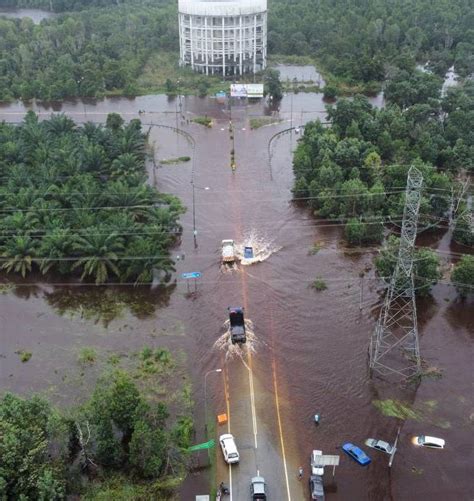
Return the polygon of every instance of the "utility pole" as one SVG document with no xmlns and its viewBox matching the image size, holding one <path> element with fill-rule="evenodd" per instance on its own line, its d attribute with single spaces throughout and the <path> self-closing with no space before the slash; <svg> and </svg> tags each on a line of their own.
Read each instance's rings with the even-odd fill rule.
<svg viewBox="0 0 474 501">
<path fill-rule="evenodd" d="M 375 371 L 382 375 L 397 375 L 407 379 L 420 373 L 421 369 L 413 272 L 413 255 L 416 236 L 423 178 L 419 170 L 412 166 L 409 170 L 406 189 L 406 196 L 400 242 L 397 261 L 377 324 L 371 338 L 370 347 L 370 366 L 371 374 Z M 403 351 L 402 357 L 397 351 Z"/>
</svg>

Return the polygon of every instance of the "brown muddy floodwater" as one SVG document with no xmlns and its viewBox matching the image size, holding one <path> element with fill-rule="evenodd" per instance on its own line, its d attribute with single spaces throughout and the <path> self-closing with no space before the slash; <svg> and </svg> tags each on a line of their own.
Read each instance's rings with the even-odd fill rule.
<svg viewBox="0 0 474 501">
<path fill-rule="evenodd" d="M 294 124 L 324 116 L 324 104 L 319 94 L 299 94 L 284 98 L 278 115 L 284 122 L 250 131 L 249 118 L 273 113 L 263 104 L 232 104 L 237 172 L 230 171 L 229 109 L 226 103 L 213 99 L 185 98 L 182 107 L 184 120 L 177 116 L 178 101 L 161 96 L 144 96 L 133 100 L 113 99 L 96 102 L 70 102 L 45 108 L 32 102 L 28 107 L 18 103 L 0 107 L 0 119 L 19 122 L 27 108 L 47 114 L 61 110 L 79 121 L 103 121 L 108 112 L 118 112 L 129 118 L 141 118 L 144 123 L 181 127 L 195 139 L 195 152 L 186 139 L 170 130 L 152 126 L 150 138 L 156 145 L 155 160 L 185 155 L 194 157 L 189 164 L 158 167 L 150 176 L 160 190 L 178 195 L 189 209 L 182 219 L 183 238 L 173 252 L 178 257 L 176 282 L 168 288 L 100 288 L 76 285 L 62 286 L 41 283 L 21 285 L 0 295 L 2 335 L 0 369 L 2 389 L 22 392 L 41 391 L 63 405 L 84 396 L 99 369 L 77 378 L 77 353 L 81 346 L 94 346 L 101 354 L 137 352 L 144 344 L 182 351 L 188 363 L 196 404 L 196 441 L 203 439 L 204 375 L 224 363 L 223 355 L 213 346 L 223 330 L 227 306 L 245 305 L 256 336 L 253 364 L 259 424 L 266 441 L 280 451 L 277 429 L 265 415 L 266 403 L 270 415 L 274 378 L 279 391 L 281 419 L 290 476 L 301 463 L 307 474 L 310 451 L 315 448 L 327 454 L 342 454 L 334 480 L 328 470 L 324 476 L 328 500 L 421 500 L 428 499 L 473 500 L 474 493 L 472 479 L 472 430 L 474 417 L 473 370 L 473 303 L 460 301 L 451 287 L 443 283 L 436 286 L 431 297 L 419 303 L 420 351 L 427 364 L 441 371 L 441 378 L 425 378 L 414 388 L 402 388 L 367 376 L 367 349 L 380 304 L 381 285 L 370 270 L 366 276 L 360 311 L 359 272 L 372 265 L 373 251 L 347 251 L 342 244 L 340 226 L 315 222 L 307 210 L 291 204 L 292 169 L 291 158 L 298 136 L 285 135 L 274 143 L 271 178 L 266 149 L 270 138 L 293 120 Z M 250 232 L 254 239 L 271 245 L 268 259 L 230 271 L 221 271 L 219 248 L 222 239 L 232 238 L 242 245 Z M 401 431 L 393 468 L 387 469 L 388 456 L 363 446 L 367 437 L 393 441 L 399 426 Z M 415 412 L 405 421 L 381 414 L 374 401 L 399 400 Z M 209 491 L 206 473 L 190 474 L 180 496 L 186 501 Z M 364 469 L 343 455 L 339 446 L 348 440 L 362 446 L 374 461 Z M 208 403 L 212 413 L 226 409 L 221 377 L 208 377 Z M 412 435 L 425 434 L 443 437 L 448 445 L 444 451 L 420 449 L 411 444 Z M 446 259 L 458 256 L 443 236 L 422 237 Z M 196 294 L 188 294 L 181 272 L 201 271 Z M 206 114 L 215 120 L 211 129 L 187 122 L 187 118 Z M 194 246 L 191 174 L 194 166 L 196 242 Z M 308 286 L 318 276 L 329 286 L 324 292 L 316 292 Z M 23 365 L 15 351 L 25 349 L 34 353 L 30 361 Z M 230 360 L 229 388 L 241 388 Z M 265 472 L 268 484 L 279 485 L 278 473 Z M 284 490 L 272 491 L 271 500 L 288 499 Z M 307 499 L 307 490 L 296 490 L 291 499 Z M 316 411 L 323 416 L 318 428 L 311 420 Z M 315 256 L 308 252 L 316 241 L 322 248 Z"/>
</svg>

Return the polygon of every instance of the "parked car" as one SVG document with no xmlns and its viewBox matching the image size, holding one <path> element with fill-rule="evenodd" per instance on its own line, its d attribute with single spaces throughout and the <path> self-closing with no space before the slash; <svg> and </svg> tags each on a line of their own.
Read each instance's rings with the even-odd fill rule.
<svg viewBox="0 0 474 501">
<path fill-rule="evenodd" d="M 351 443 L 344 443 L 342 448 L 348 455 L 361 465 L 368 465 L 371 461 L 370 457 L 366 454 L 363 450 Z"/>
<path fill-rule="evenodd" d="M 325 496 L 324 495 L 324 491 L 323 480 L 321 476 L 317 475 L 311 475 L 309 481 L 310 494 L 312 500 L 323 501 Z"/>
<path fill-rule="evenodd" d="M 386 453 L 388 454 L 392 454 L 394 450 L 394 447 L 388 443 L 384 441 L 371 438 L 370 438 L 365 441 L 366 445 L 370 447 Z"/>
<path fill-rule="evenodd" d="M 267 500 L 266 491 L 266 486 L 264 478 L 260 476 L 256 476 L 251 479 L 251 497 L 252 501 L 261 500 Z"/>
<path fill-rule="evenodd" d="M 425 447 L 429 447 L 433 448 L 442 449 L 445 447 L 445 440 L 440 438 L 429 436 L 422 435 L 420 436 L 413 437 L 413 442 L 417 445 Z"/>
<path fill-rule="evenodd" d="M 240 458 L 235 442 L 234 438 L 232 434 L 224 434 L 219 437 L 219 440 L 224 457 L 225 461 L 229 464 L 238 463 Z"/>
<path fill-rule="evenodd" d="M 310 465 L 311 463 L 311 471 L 312 475 L 317 475 L 322 476 L 324 473 L 324 466 L 317 466 L 321 463 L 318 462 L 318 456 L 322 456 L 322 451 L 320 450 L 313 450 L 311 456 Z"/>
</svg>

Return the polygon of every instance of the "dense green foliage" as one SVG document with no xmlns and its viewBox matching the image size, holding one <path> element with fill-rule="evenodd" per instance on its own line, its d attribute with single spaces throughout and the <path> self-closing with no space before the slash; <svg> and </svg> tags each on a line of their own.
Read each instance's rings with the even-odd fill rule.
<svg viewBox="0 0 474 501">
<path fill-rule="evenodd" d="M 63 500 L 67 494 L 80 494 L 88 478 L 104 478 L 119 471 L 128 476 L 128 482 L 171 479 L 182 471 L 187 461 L 186 449 L 190 446 L 193 424 L 188 415 L 176 416 L 171 424 L 168 408 L 164 402 L 149 402 L 132 377 L 123 371 L 115 370 L 99 379 L 92 396 L 83 406 L 61 413 L 52 408 L 50 403 L 35 396 L 27 400 L 8 393 L 0 401 L 0 495 L 2 499 Z M 154 493 L 148 493 L 155 499 L 166 499 L 157 482 Z"/>
<path fill-rule="evenodd" d="M 440 265 L 439 259 L 435 252 L 427 248 L 421 248 L 414 251 L 414 266 L 413 270 L 415 287 L 417 295 L 427 295 L 434 284 L 441 278 Z M 384 248 L 380 251 L 380 255 L 375 260 L 376 269 L 379 275 L 386 278 L 392 276 L 398 256 L 399 238 L 395 236 L 391 235 L 385 244 Z"/>
<path fill-rule="evenodd" d="M 153 281 L 153 268 L 167 273 L 174 269 L 168 250 L 180 230 L 178 219 L 183 210 L 177 198 L 160 193 L 146 183 L 145 162 L 145 136 L 141 131 L 141 124 L 137 119 L 124 126 L 119 115 L 109 114 L 106 127 L 89 123 L 80 128 L 66 116 L 56 116 L 39 123 L 36 115 L 30 111 L 21 126 L 0 125 L 0 210 L 3 216 L 0 223 L 0 245 L 1 267 L 7 271 L 19 273 L 23 276 L 32 271 L 78 276 L 100 283 L 111 281 L 146 283 Z"/>
<path fill-rule="evenodd" d="M 328 71 L 350 83 L 380 81 L 395 68 L 413 70 L 416 61 L 428 61 L 435 72 L 442 76 L 454 62 L 457 73 L 466 76 L 474 71 L 474 13 L 471 0 L 401 0 L 394 2 L 383 0 L 296 0 L 274 0 L 269 2 L 269 20 L 268 47 L 269 53 L 297 55 L 310 55 L 317 58 Z"/>
<path fill-rule="evenodd" d="M 50 500 L 63 499 L 66 490 L 65 471 L 63 462 L 67 459 L 68 451 L 68 428 L 66 424 L 47 402 L 37 397 L 26 400 L 8 393 L 0 401 L 0 495 L 1 499 Z"/>
<path fill-rule="evenodd" d="M 177 20 L 174 6 L 147 5 L 140 3 L 140 5 L 125 5 L 107 9 L 92 9 L 43 21 L 39 26 L 27 18 L 21 20 L 0 18 L 0 101 L 15 98 L 30 99 L 34 97 L 44 100 L 54 100 L 77 96 L 102 96 L 119 88 L 125 95 L 137 93 L 136 81 L 150 55 L 158 50 L 168 50 L 177 48 Z"/>
<path fill-rule="evenodd" d="M 453 283 L 461 296 L 464 297 L 474 293 L 474 256 L 470 255 L 464 255 L 461 259 L 456 265 L 452 274 L 451 278 Z"/>
<path fill-rule="evenodd" d="M 73 11 L 53 19 L 48 19 L 36 26 L 27 20 L 0 19 L 0 100 L 35 97 L 46 100 L 77 96 L 101 96 L 107 93 L 137 94 L 142 89 L 137 80 L 142 73 L 155 65 L 154 61 L 172 51 L 174 62 L 178 59 L 177 2 L 146 0 L 6 0 L 5 6 L 38 7 L 58 12 Z M 396 73 L 412 72 L 417 61 L 428 62 L 435 74 L 442 76 L 453 63 L 461 77 L 474 72 L 474 16 L 470 0 L 403 0 L 391 3 L 381 0 L 320 0 L 271 0 L 269 4 L 268 53 L 314 57 L 340 81 L 353 85 L 362 82 L 367 90 L 380 88 L 379 82 Z M 208 81 L 197 76 L 193 83 L 194 90 L 204 96 L 209 90 Z M 170 75 L 165 77 L 173 87 L 180 73 L 174 67 Z M 327 97 L 335 97 L 335 88 L 330 85 Z M 163 73 L 159 66 L 152 74 Z"/>
<path fill-rule="evenodd" d="M 398 222 L 402 219 L 407 172 L 411 164 L 416 165 L 424 177 L 424 190 L 421 205 L 421 224 L 432 225 L 447 215 L 454 175 L 474 169 L 474 138 L 464 125 L 474 119 L 474 93 L 471 85 L 449 92 L 445 99 L 439 99 L 439 86 L 418 99 L 424 101 L 402 108 L 394 104 L 382 109 L 372 108 L 366 98 L 357 95 L 353 101 L 341 99 L 336 106 L 328 106 L 328 117 L 332 124 L 332 128 L 325 128 L 318 122 L 308 123 L 295 153 L 294 160 L 295 184 L 293 190 L 296 199 L 308 199 L 308 204 L 319 216 L 347 221 L 346 236 L 349 242 L 355 244 L 380 241 L 383 234 L 382 221 Z"/>
<path fill-rule="evenodd" d="M 283 89 L 282 84 L 280 80 L 280 76 L 279 71 L 271 68 L 270 68 L 265 71 L 264 78 L 264 89 L 265 95 L 268 95 L 272 100 L 277 101 L 281 100 L 283 96 Z"/>
<path fill-rule="evenodd" d="M 453 234 L 453 239 L 457 242 L 464 245 L 474 247 L 474 216 L 472 212 L 467 210 L 467 207 L 464 207 L 460 212 L 457 218 Z"/>
</svg>

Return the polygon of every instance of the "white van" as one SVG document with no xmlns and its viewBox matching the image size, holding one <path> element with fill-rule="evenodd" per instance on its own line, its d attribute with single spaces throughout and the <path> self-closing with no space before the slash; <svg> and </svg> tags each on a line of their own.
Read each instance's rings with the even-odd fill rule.
<svg viewBox="0 0 474 501">
<path fill-rule="evenodd" d="M 229 464 L 238 463 L 240 459 L 239 455 L 234 439 L 233 435 L 229 434 L 224 434 L 219 437 L 219 440 L 224 457 L 225 461 Z"/>
</svg>

